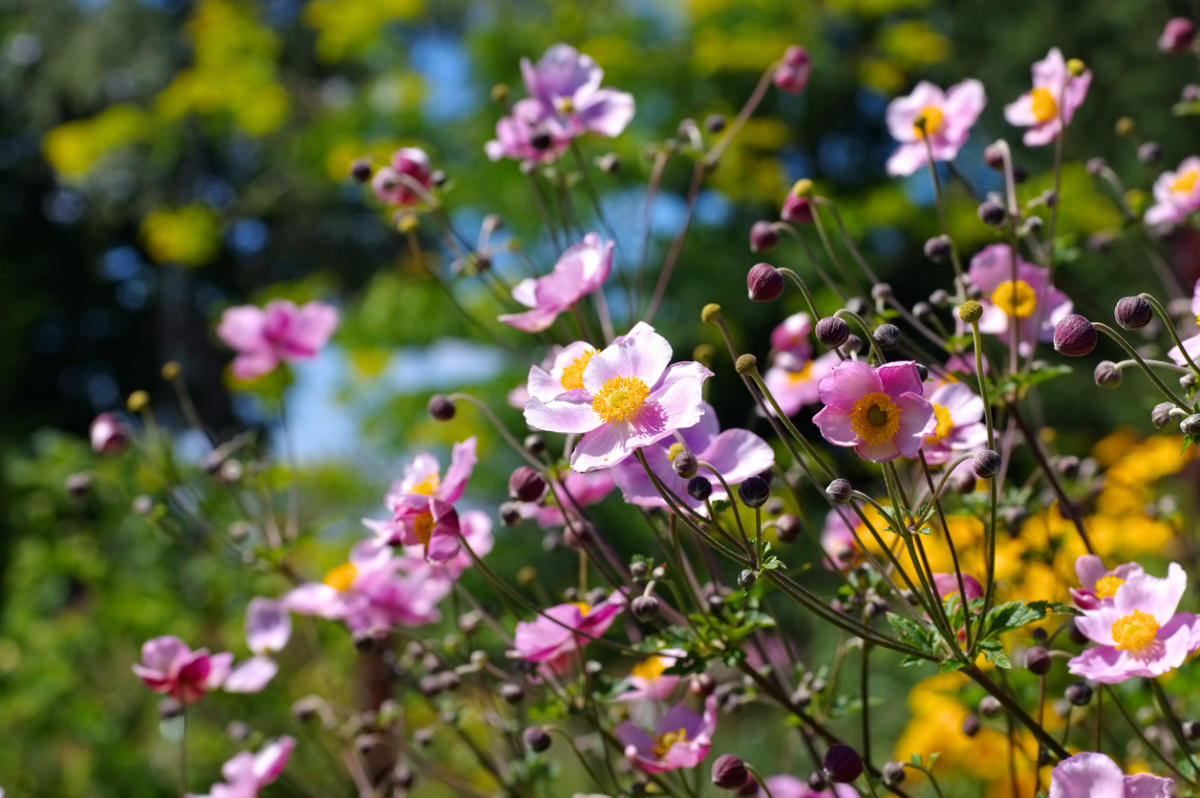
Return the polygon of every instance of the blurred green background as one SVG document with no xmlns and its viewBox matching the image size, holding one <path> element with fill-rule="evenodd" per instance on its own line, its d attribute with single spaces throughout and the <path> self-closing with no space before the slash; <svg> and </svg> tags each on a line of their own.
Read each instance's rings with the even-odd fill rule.
<svg viewBox="0 0 1200 798">
<path fill-rule="evenodd" d="M 882 166 L 892 147 L 882 120 L 887 100 L 925 78 L 945 86 L 969 76 L 984 81 L 990 101 L 959 163 L 978 193 L 999 188 L 998 176 L 981 164 L 981 149 L 995 137 L 1020 138 L 1002 119 L 1003 106 L 1029 87 L 1029 65 L 1054 45 L 1087 62 L 1097 76 L 1068 138 L 1061 229 L 1077 246 L 1056 280 L 1083 312 L 1101 318 L 1122 293 L 1159 287 L 1133 236 L 1122 235 L 1102 254 L 1087 240 L 1119 231 L 1121 217 L 1082 169 L 1088 157 L 1108 159 L 1132 190 L 1147 190 L 1158 170 L 1192 153 L 1196 123 L 1169 110 L 1196 71 L 1195 60 L 1164 58 L 1153 46 L 1170 5 L 1084 0 L 1037 4 L 914 0 L 486 2 L 451 0 L 8 0 L 0 20 L 0 292 L 0 389 L 6 410 L 0 430 L 0 783 L 13 796 L 160 796 L 174 791 L 175 749 L 160 733 L 154 697 L 128 672 L 143 639 L 165 632 L 243 653 L 241 611 L 253 594 L 277 595 L 286 584 L 184 534 L 174 539 L 129 511 L 130 485 L 171 503 L 161 479 L 125 458 L 97 465 L 91 496 L 75 499 L 63 488 L 67 476 L 96 465 L 82 438 L 95 413 L 119 407 L 132 389 L 151 390 L 156 416 L 191 462 L 205 452 L 158 373 L 163 362 L 178 360 L 200 416 L 223 436 L 246 426 L 261 431 L 264 449 L 278 428 L 280 380 L 249 393 L 234 390 L 212 328 L 224 306 L 273 296 L 336 298 L 344 318 L 333 352 L 292 372 L 287 402 L 298 456 L 313 575 L 342 556 L 407 452 L 478 433 L 484 462 L 473 491 L 478 504 L 502 500 L 503 479 L 516 460 L 474 416 L 436 427 L 423 414 L 429 392 L 464 387 L 489 400 L 519 430 L 503 399 L 528 366 L 497 343 L 541 357 L 521 335 L 492 323 L 483 335 L 457 315 L 435 283 L 421 274 L 382 207 L 346 174 L 354 157 L 420 145 L 449 177 L 445 201 L 456 226 L 472 238 L 486 212 L 502 214 L 505 234 L 546 255 L 524 177 L 512 162 L 488 163 L 482 150 L 503 110 L 489 98 L 495 83 L 520 84 L 518 61 L 562 40 L 593 56 L 606 71 L 605 83 L 636 95 L 638 114 L 624 137 L 583 141 L 587 159 L 615 151 L 623 165 L 617 174 L 597 174 L 606 212 L 630 250 L 641 240 L 647 149 L 674 137 L 681 119 L 734 114 L 767 65 L 793 42 L 808 46 L 815 64 L 809 89 L 799 98 L 773 91 L 709 180 L 659 323 L 681 356 L 712 336 L 697 323 L 701 304 L 720 299 L 741 346 L 765 355 L 768 329 L 799 304 L 752 308 L 743 298 L 748 228 L 758 218 L 773 218 L 791 181 L 807 176 L 838 203 L 864 253 L 909 304 L 948 282 L 919 252 L 925 238 L 937 232 L 927 175 L 888 180 Z M 289 703 L 334 676 L 350 704 L 353 653 L 339 629 L 312 625 L 335 655 L 321 676 L 294 643 L 280 679 L 256 700 L 227 696 L 206 700 L 197 730 L 193 790 L 238 747 L 222 733 L 229 720 L 246 720 L 270 735 L 291 730 Z M 1086 368 L 1045 393 L 1045 415 L 1080 449 L 1122 422 L 1143 425 L 1152 399 L 1140 387 L 1081 404 L 1078 392 L 1092 390 Z M 651 227 L 651 265 L 660 263 L 680 218 L 690 165 L 679 157 L 669 163 Z M 950 188 L 951 228 L 967 252 L 992 239 L 973 214 L 977 200 L 956 183 Z M 541 535 L 527 528 L 500 541 L 494 567 L 509 577 L 541 551 Z M 750 409 L 728 364 L 722 362 L 711 396 L 726 424 L 745 421 Z M 1052 150 L 1016 147 L 1027 198 L 1048 187 Z M 349 794 L 315 753 L 292 767 L 321 794 Z M 1167 244 L 1183 285 L 1197 277 L 1197 243 L 1186 233 Z M 477 279 L 460 278 L 459 296 L 485 320 L 497 310 Z M 232 523 L 236 511 L 217 490 L 198 499 L 217 524 Z M 1162 145 L 1163 165 L 1139 164 L 1135 148 L 1147 139 Z M 1134 135 L 1115 135 L 1114 121 L 1125 114 L 1138 120 Z M 781 246 L 776 265 L 800 266 L 796 251 Z M 500 255 L 495 268 L 516 269 L 516 260 Z"/>
</svg>

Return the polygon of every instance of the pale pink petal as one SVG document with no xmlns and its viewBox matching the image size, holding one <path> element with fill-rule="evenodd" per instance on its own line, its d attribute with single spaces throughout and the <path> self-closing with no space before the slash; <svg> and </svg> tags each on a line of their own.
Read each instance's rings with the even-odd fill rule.
<svg viewBox="0 0 1200 798">
<path fill-rule="evenodd" d="M 549 402 L 543 402 L 535 397 L 531 397 L 524 410 L 525 421 L 531 428 L 550 432 L 571 433 L 586 433 L 598 427 L 603 423 L 593 407 L 590 398 L 565 395 Z"/>
<path fill-rule="evenodd" d="M 452 503 L 459 499 L 472 472 L 477 462 L 476 447 L 477 442 L 474 435 L 465 440 L 455 444 L 452 451 L 451 460 L 444 477 L 437 491 L 438 497 L 446 502 Z"/>
<path fill-rule="evenodd" d="M 844 361 L 834 368 L 832 372 L 821 379 L 819 385 L 820 399 L 825 405 L 848 411 L 866 394 L 883 390 L 882 384 L 876 370 L 866 363 L 855 361 Z"/>
<path fill-rule="evenodd" d="M 238 351 L 249 351 L 266 345 L 262 335 L 265 322 L 265 315 L 263 309 L 250 305 L 245 305 L 228 308 L 223 314 L 216 333 L 227 346 Z"/>
<path fill-rule="evenodd" d="M 222 684 L 222 689 L 227 692 L 236 693 L 258 693 L 274 678 L 278 670 L 278 664 L 268 656 L 255 656 L 236 666 L 229 674 Z"/>
<path fill-rule="evenodd" d="M 924 143 L 901 143 L 888 159 L 886 165 L 887 174 L 894 176 L 909 176 L 924 168 L 929 162 L 928 152 Z"/>
<path fill-rule="evenodd" d="M 591 358 L 582 375 L 584 387 L 591 394 L 598 393 L 607 380 L 618 377 L 641 379 L 648 388 L 654 388 L 671 360 L 672 350 L 668 341 L 645 322 L 639 322 L 629 333 Z"/>
<path fill-rule="evenodd" d="M 1173 617 L 1187 586 L 1187 577 L 1179 563 L 1170 563 L 1167 578 L 1162 579 L 1147 575 L 1127 580 L 1119 586 L 1114 597 L 1115 611 L 1122 615 L 1138 610 L 1150 613 L 1160 625 L 1164 625 Z"/>
<path fill-rule="evenodd" d="M 606 424 L 584 434 L 576 445 L 571 457 L 570 465 L 573 470 L 582 473 L 613 466 L 632 454 L 632 450 L 627 446 L 625 424 Z"/>
<path fill-rule="evenodd" d="M 250 601 L 247 607 L 245 626 L 246 639 L 249 649 L 256 654 L 262 654 L 271 651 L 279 651 L 286 645 L 290 637 L 292 629 L 290 616 L 279 601 L 257 597 Z"/>
<path fill-rule="evenodd" d="M 771 469 L 774 464 L 774 453 L 769 444 L 756 434 L 743 429 L 730 429 L 719 434 L 709 447 L 698 454 L 699 459 L 710 463 L 730 484 L 737 484 L 752 476 L 760 474 Z"/>
<path fill-rule="evenodd" d="M 1085 752 L 1064 759 L 1052 770 L 1049 791 L 1050 798 L 1124 798 L 1124 776 L 1120 768 L 1108 757 L 1098 753 Z"/>
<path fill-rule="evenodd" d="M 855 446 L 858 441 L 858 433 L 854 430 L 848 411 L 830 406 L 827 406 L 813 416 L 813 422 L 827 441 L 839 446 Z"/>
</svg>

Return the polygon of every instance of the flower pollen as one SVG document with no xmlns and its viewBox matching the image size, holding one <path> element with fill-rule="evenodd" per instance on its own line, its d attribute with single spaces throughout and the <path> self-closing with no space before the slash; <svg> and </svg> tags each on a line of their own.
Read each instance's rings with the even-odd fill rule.
<svg viewBox="0 0 1200 798">
<path fill-rule="evenodd" d="M 1058 115 L 1058 105 L 1049 89 L 1042 87 L 1032 89 L 1031 96 L 1032 113 L 1039 123 L 1045 123 L 1050 121 Z"/>
<path fill-rule="evenodd" d="M 1200 176 L 1200 170 L 1192 169 L 1178 175 L 1170 185 L 1170 190 L 1175 193 L 1189 193 L 1193 190 L 1197 181 Z"/>
<path fill-rule="evenodd" d="M 413 529 L 414 533 L 423 545 L 428 545 L 431 537 L 434 525 L 433 514 L 427 511 L 416 516 L 413 520 Z"/>
<path fill-rule="evenodd" d="M 560 381 L 562 388 L 566 391 L 583 388 L 582 375 L 591 358 L 596 354 L 596 350 L 587 350 L 564 368 Z"/>
<path fill-rule="evenodd" d="M 589 613 L 592 608 L 588 603 L 584 602 L 571 602 L 571 604 L 579 609 L 581 616 L 585 616 Z"/>
<path fill-rule="evenodd" d="M 409 493 L 429 496 L 435 493 L 440 484 L 440 479 L 438 474 L 435 472 L 430 474 L 410 489 Z"/>
<path fill-rule="evenodd" d="M 634 665 L 631 670 L 631 676 L 638 677 L 648 680 L 652 680 L 662 676 L 665 671 L 670 667 L 673 662 L 671 658 L 655 655 Z"/>
<path fill-rule="evenodd" d="M 671 444 L 668 450 L 668 460 L 673 462 L 678 455 L 685 451 L 685 447 L 681 442 L 676 442 Z"/>
<path fill-rule="evenodd" d="M 944 113 L 939 107 L 932 105 L 924 106 L 915 119 L 913 126 L 914 135 L 920 140 L 926 136 L 936 134 L 942 125 L 944 118 Z"/>
<path fill-rule="evenodd" d="M 676 730 L 665 732 L 657 736 L 654 740 L 654 744 L 652 750 L 657 757 L 663 757 L 675 743 L 687 742 L 687 733 L 685 728 L 680 728 Z"/>
<path fill-rule="evenodd" d="M 887 394 L 880 392 L 872 392 L 866 394 L 856 402 L 850 412 L 850 420 L 855 433 L 867 444 L 873 445 L 892 440 L 899 430 L 900 408 Z"/>
<path fill-rule="evenodd" d="M 1102 599 L 1110 598 L 1116 595 L 1117 590 L 1125 580 L 1119 577 L 1112 575 L 1107 575 L 1097 580 L 1095 584 L 1093 592 L 1096 597 Z"/>
<path fill-rule="evenodd" d="M 1022 318 L 1027 318 L 1033 314 L 1037 306 L 1037 293 L 1025 280 L 1010 281 L 1001 282 L 993 292 L 991 299 L 993 303 L 1011 317 Z"/>
<path fill-rule="evenodd" d="M 356 566 L 350 562 L 346 562 L 336 566 L 326 573 L 323 579 L 323 583 L 341 592 L 348 590 L 357 576 L 358 570 Z"/>
<path fill-rule="evenodd" d="M 931 403 L 933 408 L 936 420 L 936 426 L 933 432 L 928 435 L 925 439 L 930 443 L 939 443 L 947 437 L 953 432 L 955 426 L 950 415 L 949 409 L 943 405 L 935 403 Z"/>
<path fill-rule="evenodd" d="M 1155 640 L 1159 630 L 1159 626 L 1152 615 L 1140 610 L 1135 611 L 1114 621 L 1111 627 L 1111 633 L 1115 643 L 1115 648 L 1121 650 L 1140 651 L 1151 645 Z"/>
<path fill-rule="evenodd" d="M 606 380 L 593 398 L 592 407 L 605 423 L 618 423 L 626 420 L 642 408 L 649 393 L 649 387 L 640 378 L 615 376 Z"/>
</svg>

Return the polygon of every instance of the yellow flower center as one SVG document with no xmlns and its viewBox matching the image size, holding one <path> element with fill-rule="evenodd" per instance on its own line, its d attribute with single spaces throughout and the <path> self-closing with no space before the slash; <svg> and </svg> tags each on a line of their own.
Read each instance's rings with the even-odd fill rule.
<svg viewBox="0 0 1200 798">
<path fill-rule="evenodd" d="M 580 610 L 581 616 L 585 616 L 589 613 L 591 609 L 591 605 L 585 602 L 569 602 Z"/>
<path fill-rule="evenodd" d="M 934 431 L 927 436 L 926 440 L 931 443 L 939 443 L 952 433 L 954 429 L 954 425 L 947 407 L 936 403 L 931 403 L 933 408 L 937 424 Z"/>
<path fill-rule="evenodd" d="M 687 733 L 685 729 L 681 728 L 674 731 L 669 731 L 662 734 L 655 738 L 652 750 L 655 755 L 659 757 L 665 756 L 673 744 L 687 741 Z"/>
<path fill-rule="evenodd" d="M 350 587 L 357 576 L 359 570 L 352 563 L 346 562 L 331 569 L 323 578 L 323 583 L 334 588 L 339 591 L 345 591 Z"/>
<path fill-rule="evenodd" d="M 647 680 L 652 680 L 661 676 L 673 663 L 673 659 L 663 656 L 655 655 L 634 665 L 631 671 L 631 675 L 637 677 Z"/>
<path fill-rule="evenodd" d="M 564 391 L 583 388 L 582 375 L 584 370 L 592 357 L 596 354 L 596 350 L 587 350 L 565 367 L 560 379 L 560 383 Z"/>
<path fill-rule="evenodd" d="M 1049 89 L 1038 87 L 1031 92 L 1032 113 L 1039 123 L 1047 123 L 1058 115 L 1058 105 Z"/>
<path fill-rule="evenodd" d="M 1111 634 L 1116 644 L 1115 648 L 1122 650 L 1139 651 L 1151 645 L 1155 640 L 1159 627 L 1153 616 L 1148 613 L 1135 609 L 1133 612 L 1114 621 L 1111 627 Z"/>
<path fill-rule="evenodd" d="M 855 403 L 850 413 L 851 424 L 857 435 L 865 442 L 872 445 L 891 440 L 898 433 L 900 414 L 900 409 L 887 394 L 880 392 L 873 392 L 865 395 Z"/>
<path fill-rule="evenodd" d="M 1198 178 L 1200 178 L 1200 171 L 1192 169 L 1177 176 L 1170 186 L 1171 191 L 1177 193 L 1187 193 L 1193 190 Z"/>
<path fill-rule="evenodd" d="M 812 369 L 812 361 L 808 361 L 799 371 L 793 371 L 788 373 L 787 378 L 789 383 L 794 385 L 798 383 L 807 381 L 811 379 Z"/>
<path fill-rule="evenodd" d="M 944 119 L 944 113 L 938 106 L 929 105 L 924 107 L 915 119 L 913 126 L 914 135 L 920 140 L 927 135 L 934 135 L 940 128 Z"/>
<path fill-rule="evenodd" d="M 624 421 L 642 408 L 650 389 L 640 378 L 616 376 L 606 380 L 600 390 L 593 398 L 592 407 L 605 423 L 614 423 Z"/>
<path fill-rule="evenodd" d="M 440 484 L 440 477 L 436 472 L 430 474 L 411 488 L 410 493 L 424 495 L 433 495 Z"/>
<path fill-rule="evenodd" d="M 428 545 L 434 525 L 433 514 L 427 511 L 420 514 L 414 519 L 413 524 L 414 532 L 419 540 L 424 545 Z"/>
<path fill-rule="evenodd" d="M 668 459 L 673 462 L 674 459 L 686 449 L 683 444 L 679 442 L 675 442 L 668 448 Z"/>
<path fill-rule="evenodd" d="M 1026 318 L 1032 315 L 1037 305 L 1037 298 L 1036 291 L 1026 282 L 1022 280 L 1002 282 L 994 291 L 990 300 L 1008 315 L 1018 318 Z"/>
<path fill-rule="evenodd" d="M 1094 594 L 1099 598 L 1103 599 L 1113 597 L 1124 580 L 1118 576 L 1108 575 L 1097 580 L 1094 587 Z"/>
<path fill-rule="evenodd" d="M 560 114 L 571 114 L 574 110 L 573 99 L 569 97 L 558 97 L 555 104 Z"/>
</svg>

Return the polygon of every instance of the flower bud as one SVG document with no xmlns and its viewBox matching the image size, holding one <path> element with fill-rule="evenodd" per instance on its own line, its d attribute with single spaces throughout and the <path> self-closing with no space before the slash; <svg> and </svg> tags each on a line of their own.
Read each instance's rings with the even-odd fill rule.
<svg viewBox="0 0 1200 798">
<path fill-rule="evenodd" d="M 100 413 L 92 422 L 89 429 L 89 437 L 93 451 L 100 454 L 117 454 L 124 450 L 130 442 L 129 429 L 113 413 Z"/>
<path fill-rule="evenodd" d="M 856 354 L 862 351 L 863 347 L 863 340 L 858 336 L 853 334 L 848 336 L 845 343 L 840 348 L 844 354 Z"/>
<path fill-rule="evenodd" d="M 982 305 L 978 302 L 973 300 L 968 300 L 960 305 L 957 312 L 959 317 L 964 323 L 973 324 L 979 321 L 983 311 Z"/>
<path fill-rule="evenodd" d="M 775 523 L 776 536 L 779 541 L 785 543 L 791 543 L 798 539 L 801 529 L 799 520 L 795 515 L 789 514 L 784 514 L 779 517 Z"/>
<path fill-rule="evenodd" d="M 1151 412 L 1151 419 L 1154 426 L 1158 429 L 1162 430 L 1167 428 L 1174 423 L 1174 417 L 1175 405 L 1170 402 L 1162 402 L 1155 405 Z"/>
<path fill-rule="evenodd" d="M 647 622 L 657 617 L 660 607 L 660 602 L 655 596 L 649 595 L 641 595 L 636 597 L 631 601 L 630 606 L 631 611 L 635 618 L 640 621 Z"/>
<path fill-rule="evenodd" d="M 696 475 L 698 467 L 698 460 L 695 454 L 685 449 L 674 456 L 671 462 L 673 469 L 678 476 L 684 479 L 690 479 Z"/>
<path fill-rule="evenodd" d="M 1088 175 L 1092 177 L 1099 177 L 1103 172 L 1106 167 L 1106 162 L 1101 158 L 1095 157 L 1088 160 L 1085 164 L 1085 169 Z"/>
<path fill-rule="evenodd" d="M 845 504 L 849 502 L 852 496 L 853 489 L 851 484 L 848 480 L 841 478 L 836 478 L 828 484 L 825 490 L 826 496 L 833 502 L 837 504 Z"/>
<path fill-rule="evenodd" d="M 991 199 L 987 199 L 977 207 L 977 212 L 978 216 L 982 222 L 990 227 L 997 228 L 1003 225 L 1007 217 L 1007 213 L 1002 205 Z"/>
<path fill-rule="evenodd" d="M 970 712 L 964 719 L 961 726 L 961 730 L 964 735 L 968 737 L 973 737 L 979 732 L 981 725 L 979 718 L 976 714 Z"/>
<path fill-rule="evenodd" d="M 704 476 L 698 475 L 689 480 L 687 487 L 687 492 L 689 496 L 698 501 L 705 501 L 712 495 L 712 485 L 708 478 Z"/>
<path fill-rule="evenodd" d="M 949 262 L 953 248 L 952 240 L 946 235 L 939 235 L 927 239 L 923 247 L 924 254 L 930 260 L 935 263 L 943 264 Z"/>
<path fill-rule="evenodd" d="M 1165 54 L 1177 54 L 1186 52 L 1191 46 L 1195 38 L 1196 29 L 1191 20 L 1183 17 L 1176 17 L 1168 20 L 1161 33 L 1157 43 L 1159 51 Z"/>
<path fill-rule="evenodd" d="M 749 591 L 753 587 L 757 580 L 757 575 L 753 570 L 747 569 L 743 569 L 739 574 L 737 579 L 739 587 L 746 591 Z"/>
<path fill-rule="evenodd" d="M 714 761 L 711 772 L 711 778 L 713 785 L 721 789 L 730 790 L 740 789 L 750 776 L 743 761 L 735 755 L 729 754 L 723 754 Z"/>
<path fill-rule="evenodd" d="M 807 51 L 802 46 L 793 46 L 788 48 L 783 60 L 775 69 L 772 75 L 772 81 L 776 87 L 785 92 L 795 94 L 801 93 L 807 85 L 811 69 L 811 64 Z"/>
<path fill-rule="evenodd" d="M 995 476 L 999 472 L 1002 462 L 1001 455 L 996 451 L 989 449 L 984 449 L 975 453 L 972 458 L 972 469 L 977 477 L 981 479 L 989 479 Z"/>
<path fill-rule="evenodd" d="M 615 153 L 609 152 L 597 158 L 596 163 L 599 169 L 608 174 L 617 174 L 620 170 L 620 162 L 619 158 Z"/>
<path fill-rule="evenodd" d="M 530 454 L 536 457 L 544 453 L 546 449 L 546 443 L 544 437 L 536 433 L 531 433 L 524 438 L 523 443 L 524 449 Z"/>
<path fill-rule="evenodd" d="M 1004 155 L 1002 146 L 998 142 L 994 142 L 986 147 L 983 154 L 983 159 L 986 165 L 991 168 L 998 171 L 1004 169 Z"/>
<path fill-rule="evenodd" d="M 880 282 L 871 286 L 871 297 L 877 301 L 881 301 L 885 300 L 893 295 L 892 287 L 887 283 Z"/>
<path fill-rule="evenodd" d="M 1068 71 L 1071 76 L 1076 77 L 1082 76 L 1086 70 L 1086 64 L 1080 58 L 1071 58 L 1066 61 L 1066 66 Z"/>
<path fill-rule="evenodd" d="M 1192 720 L 1181 723 L 1184 738 L 1190 741 L 1194 741 L 1200 738 L 1200 721 Z"/>
<path fill-rule="evenodd" d="M 1002 707 L 998 700 L 993 696 L 989 695 L 983 697 L 980 701 L 978 707 L 980 713 L 985 717 L 993 717 L 999 714 Z"/>
<path fill-rule="evenodd" d="M 1081 315 L 1072 313 L 1065 317 L 1056 325 L 1053 335 L 1053 345 L 1055 350 L 1061 354 L 1071 357 L 1078 357 L 1088 355 L 1094 350 L 1097 343 L 1098 335 L 1091 322 Z"/>
<path fill-rule="evenodd" d="M 755 355 L 747 353 L 739 356 L 735 362 L 735 369 L 739 374 L 746 375 L 754 374 L 757 370 L 757 359 Z"/>
<path fill-rule="evenodd" d="M 542 752 L 548 749 L 551 744 L 551 738 L 548 732 L 543 727 L 537 726 L 531 726 L 524 730 L 522 737 L 525 745 L 530 750 L 536 753 Z"/>
<path fill-rule="evenodd" d="M 1044 675 L 1049 672 L 1053 663 L 1049 652 L 1043 646 L 1034 646 L 1027 650 L 1025 657 L 1025 666 L 1028 670 L 1036 675 Z"/>
<path fill-rule="evenodd" d="M 1080 706 L 1084 706 L 1091 702 L 1093 694 L 1093 688 L 1085 682 L 1075 682 L 1068 686 L 1065 691 L 1065 696 L 1071 705 Z"/>
<path fill-rule="evenodd" d="M 716 683 L 712 676 L 707 673 L 699 673 L 692 677 L 688 685 L 688 690 L 691 695 L 697 698 L 705 698 L 713 693 L 716 688 Z"/>
<path fill-rule="evenodd" d="M 1180 423 L 1180 431 L 1186 435 L 1191 437 L 1200 436 L 1200 414 L 1194 413 L 1184 417 Z"/>
<path fill-rule="evenodd" d="M 500 504 L 498 511 L 502 524 L 506 526 L 514 526 L 522 520 L 522 509 L 519 503 L 510 501 Z"/>
<path fill-rule="evenodd" d="M 350 168 L 350 173 L 353 179 L 361 183 L 365 183 L 370 180 L 372 172 L 370 161 L 368 157 L 360 157 L 353 162 Z"/>
<path fill-rule="evenodd" d="M 901 330 L 896 325 L 889 323 L 884 323 L 877 326 L 872 333 L 872 337 L 874 341 L 881 349 L 888 350 L 892 349 L 899 344 L 901 336 Z"/>
<path fill-rule="evenodd" d="M 540 500 L 546 491 L 547 485 L 544 477 L 539 471 L 529 466 L 520 466 L 513 471 L 510 477 L 508 485 L 509 494 L 513 499 L 523 502 L 534 502 Z"/>
<path fill-rule="evenodd" d="M 643 581 L 649 576 L 649 566 L 647 562 L 643 560 L 638 560 L 631 563 L 629 568 L 632 579 L 636 581 Z"/>
<path fill-rule="evenodd" d="M 914 317 L 919 320 L 923 320 L 933 315 L 933 308 L 931 304 L 923 301 L 919 301 L 913 305 L 911 311 Z"/>
<path fill-rule="evenodd" d="M 738 486 L 737 490 L 740 500 L 748 507 L 755 508 L 760 507 L 764 504 L 769 496 L 770 488 L 766 480 L 759 476 L 751 476 Z"/>
<path fill-rule="evenodd" d="M 716 303 L 708 303 L 702 308 L 701 315 L 702 322 L 707 323 L 713 323 L 719 319 L 721 314 L 721 306 Z"/>
<path fill-rule="evenodd" d="M 1142 164 L 1152 165 L 1158 163 L 1162 157 L 1162 148 L 1157 142 L 1151 141 L 1145 141 L 1138 147 L 1137 154 L 1138 159 Z"/>
<path fill-rule="evenodd" d="M 794 194 L 789 194 L 784 201 L 781 212 L 781 218 L 785 221 L 799 225 L 806 225 L 813 223 L 813 212 L 811 200 L 806 196 L 798 196 Z"/>
<path fill-rule="evenodd" d="M 831 349 L 841 346 L 850 335 L 850 328 L 844 320 L 835 316 L 829 316 L 819 320 L 815 326 L 815 334 L 818 341 L 824 346 Z"/>
<path fill-rule="evenodd" d="M 1120 136 L 1127 136 L 1134 132 L 1136 125 L 1135 121 L 1130 117 L 1126 116 L 1122 116 L 1115 121 L 1114 126 L 1114 132 Z"/>
<path fill-rule="evenodd" d="M 862 774 L 864 766 L 861 757 L 851 746 L 839 743 L 830 747 L 826 753 L 823 762 L 823 769 L 826 776 L 835 783 L 851 783 Z"/>
<path fill-rule="evenodd" d="M 783 63 L 796 68 L 809 66 L 811 61 L 808 51 L 802 45 L 792 45 L 787 48 L 783 57 Z"/>
<path fill-rule="evenodd" d="M 769 252 L 778 244 L 779 236 L 770 221 L 760 220 L 752 225 L 749 236 L 751 252 Z"/>
<path fill-rule="evenodd" d="M 456 410 L 455 403 L 446 396 L 441 394 L 436 394 L 429 399 L 428 406 L 428 411 L 433 419 L 440 421 L 447 421 L 453 418 Z"/>
<path fill-rule="evenodd" d="M 1132 330 L 1140 329 L 1146 326 L 1153 318 L 1153 309 L 1149 302 L 1141 296 L 1128 296 L 1119 300 L 1115 306 L 1114 315 L 1116 321 L 1123 329 Z"/>
<path fill-rule="evenodd" d="M 1121 371 L 1114 362 L 1105 360 L 1098 363 L 1095 368 L 1093 374 L 1094 382 L 1098 387 L 1111 389 L 1119 386 L 1123 380 L 1123 375 Z"/>
<path fill-rule="evenodd" d="M 894 787 L 902 783 L 905 778 L 904 763 L 897 761 L 889 761 L 882 767 L 882 776 L 885 785 Z"/>
<path fill-rule="evenodd" d="M 726 118 L 720 114 L 714 113 L 706 117 L 705 122 L 705 128 L 711 133 L 720 133 L 726 128 Z"/>
</svg>

